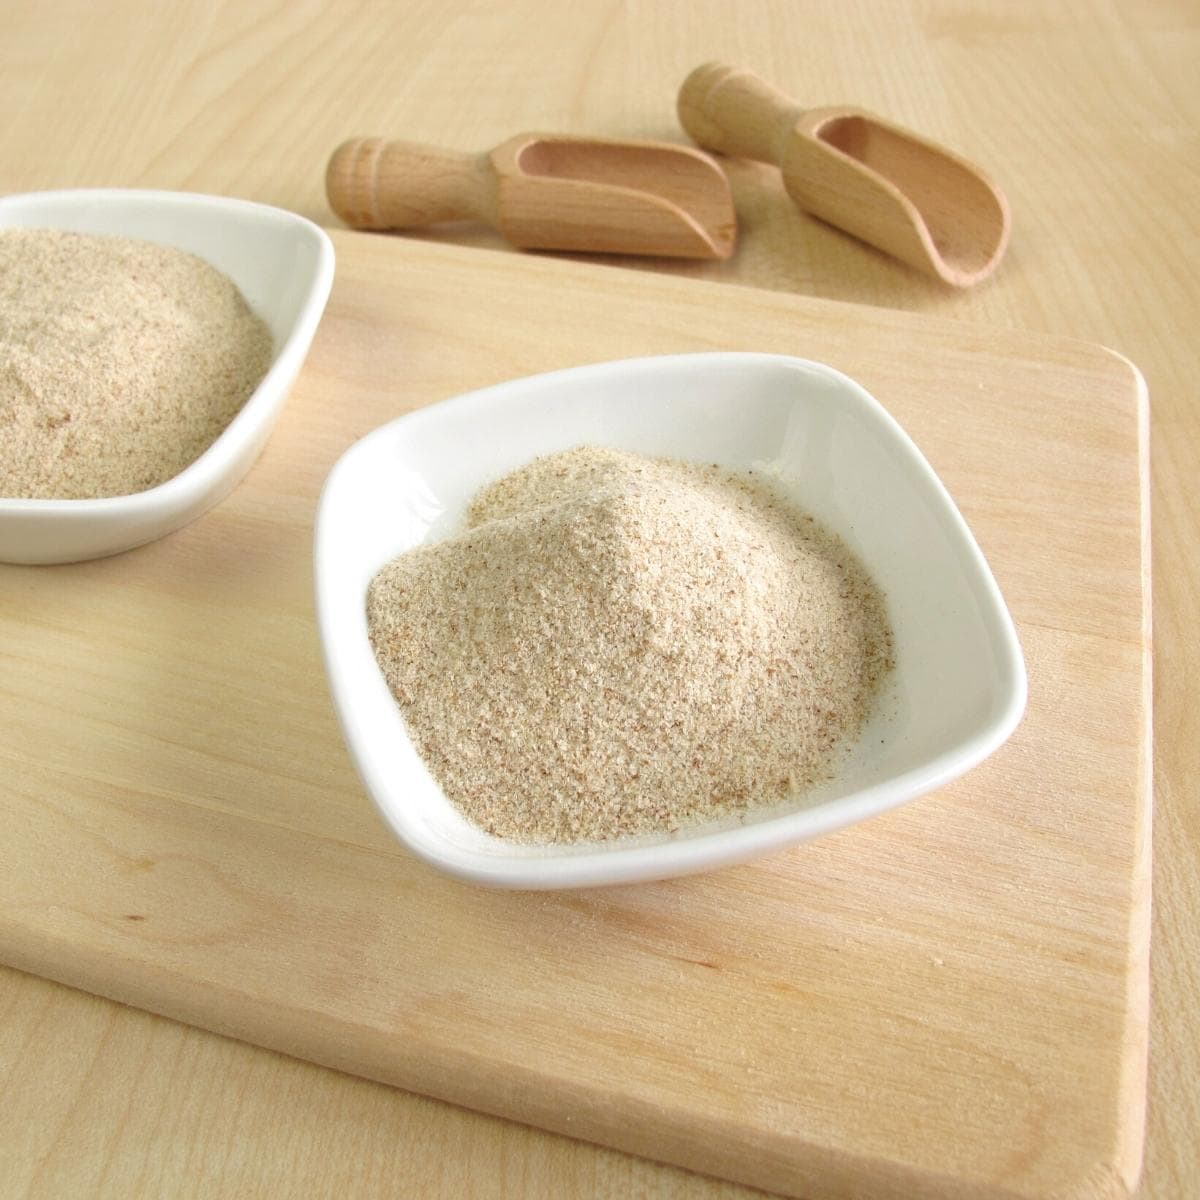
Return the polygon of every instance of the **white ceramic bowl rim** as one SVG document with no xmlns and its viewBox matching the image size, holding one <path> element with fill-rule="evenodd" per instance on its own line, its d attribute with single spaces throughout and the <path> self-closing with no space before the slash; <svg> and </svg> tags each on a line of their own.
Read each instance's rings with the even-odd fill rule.
<svg viewBox="0 0 1200 1200">
<path fill-rule="evenodd" d="M 315 547 L 318 620 L 328 676 L 347 746 L 371 797 L 390 827 L 410 849 L 435 867 L 474 882 L 507 887 L 573 887 L 661 878 L 741 861 L 826 833 L 943 786 L 984 759 L 1008 738 L 1024 712 L 1027 686 L 1023 660 L 1013 623 L 991 573 L 967 525 L 928 463 L 891 415 L 857 383 L 827 365 L 782 355 L 720 352 L 598 363 L 507 382 L 431 405 L 381 426 L 350 447 L 329 473 L 318 510 Z M 481 852 L 449 842 L 410 813 L 402 784 L 387 776 L 371 746 L 363 744 L 355 727 L 356 681 L 339 659 L 362 661 L 359 633 L 343 621 L 353 605 L 334 580 L 322 577 L 323 543 L 339 536 L 329 512 L 331 500 L 374 447 L 398 444 L 399 435 L 477 414 L 481 419 L 524 392 L 559 392 L 605 376 L 636 378 L 639 383 L 683 370 L 701 373 L 721 371 L 767 372 L 783 368 L 836 388 L 848 408 L 860 413 L 885 435 L 890 452 L 926 498 L 932 515 L 967 580 L 966 586 L 987 623 L 987 641 L 995 663 L 995 695 L 986 719 L 946 752 L 933 755 L 912 768 L 837 798 L 706 834 L 701 831 L 677 840 L 578 847 L 514 848 L 514 853 Z"/>
<path fill-rule="evenodd" d="M 269 392 L 280 376 L 288 372 L 294 346 L 308 343 L 322 314 L 333 279 L 335 257 L 327 234 L 317 225 L 298 214 L 266 204 L 238 198 L 188 192 L 149 189 L 83 188 L 12 194 L 0 198 L 0 218 L 8 207 L 31 207 L 68 199 L 80 203 L 112 201 L 150 201 L 162 206 L 192 207 L 198 202 L 233 215 L 271 215 L 273 219 L 286 219 L 298 229 L 310 230 L 319 255 L 318 272 L 313 291 L 285 341 L 274 347 L 271 367 L 221 434 L 194 460 L 175 476 L 152 488 L 121 496 L 75 499 L 17 498 L 0 496 L 0 510 L 51 515 L 63 512 L 100 515 L 117 511 L 127 515 L 206 492 L 220 472 L 224 446 L 241 438 L 243 428 L 254 421 L 253 406 L 258 395 Z"/>
</svg>

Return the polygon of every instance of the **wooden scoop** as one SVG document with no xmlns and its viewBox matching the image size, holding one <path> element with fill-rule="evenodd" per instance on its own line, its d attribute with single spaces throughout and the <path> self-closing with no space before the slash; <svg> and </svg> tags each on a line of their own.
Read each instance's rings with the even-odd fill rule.
<svg viewBox="0 0 1200 1200">
<path fill-rule="evenodd" d="M 839 106 L 803 111 L 787 97 L 749 71 L 712 62 L 693 70 L 679 91 L 678 112 L 683 127 L 703 147 L 722 153 L 778 164 L 788 193 L 800 207 L 923 271 L 961 288 L 974 284 L 992 273 L 1006 249 L 1010 226 L 1010 212 L 1004 194 L 973 164 L 863 110 Z"/>
<path fill-rule="evenodd" d="M 325 178 L 330 207 L 351 227 L 376 230 L 410 228 L 441 222 L 474 219 L 491 225 L 519 248 L 725 259 L 733 252 L 736 221 L 728 180 L 713 159 L 694 148 L 666 143 L 527 134 L 512 138 L 488 153 L 471 154 L 411 143 L 373 138 L 348 140 L 332 155 Z"/>
</svg>

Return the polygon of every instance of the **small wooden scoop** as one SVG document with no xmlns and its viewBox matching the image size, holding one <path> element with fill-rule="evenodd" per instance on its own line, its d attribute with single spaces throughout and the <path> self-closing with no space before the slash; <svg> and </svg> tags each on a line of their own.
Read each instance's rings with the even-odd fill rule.
<svg viewBox="0 0 1200 1200">
<path fill-rule="evenodd" d="M 470 154 L 411 143 L 375 138 L 348 140 L 332 155 L 325 178 L 330 207 L 351 227 L 374 230 L 411 228 L 440 222 L 475 219 L 491 225 L 518 248 L 724 259 L 734 251 L 736 220 L 728 181 L 713 159 L 694 148 L 666 143 L 527 134 L 512 138 L 488 153 Z"/>
<path fill-rule="evenodd" d="M 861 109 L 841 107 L 803 111 L 787 97 L 749 71 L 712 62 L 694 70 L 684 83 L 678 97 L 678 114 L 683 127 L 702 146 L 724 154 L 747 157 L 778 164 L 789 196 L 802 208 L 923 271 L 961 288 L 975 284 L 993 272 L 1007 246 L 1010 226 L 1009 206 L 1001 190 L 971 163 Z"/>
</svg>

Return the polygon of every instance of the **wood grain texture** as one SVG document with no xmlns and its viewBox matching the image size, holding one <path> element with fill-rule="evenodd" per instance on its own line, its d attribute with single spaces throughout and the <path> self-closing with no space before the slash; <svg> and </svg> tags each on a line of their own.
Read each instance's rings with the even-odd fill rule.
<svg viewBox="0 0 1200 1200">
<path fill-rule="evenodd" d="M 489 152 L 473 154 L 399 140 L 370 137 L 349 139 L 333 153 L 326 171 L 326 193 L 333 211 L 352 228 L 375 230 L 407 229 L 457 221 L 480 221 L 493 227 L 515 248 L 709 259 L 727 259 L 734 250 L 736 225 L 730 186 L 722 169 L 712 157 L 693 147 L 644 139 L 611 139 L 550 134 L 517 134 Z"/>
<path fill-rule="evenodd" d="M 914 133 L 856 106 L 803 108 L 747 68 L 711 62 L 689 73 L 680 90 L 676 106 L 682 127 L 702 146 L 735 158 L 749 158 L 779 166 L 784 189 L 804 212 L 818 217 L 924 273 L 957 287 L 974 286 L 988 277 L 999 263 L 1009 239 L 1011 216 L 1004 194 L 976 165 Z"/>
<path fill-rule="evenodd" d="M 1200 776 L 1200 657 L 1194 615 L 1200 608 L 1200 410 L 1191 402 L 1199 362 L 1195 201 L 1200 145 L 1200 96 L 1194 77 L 1200 31 L 1195 5 L 1162 0 L 990 4 L 975 0 L 688 3 L 625 6 L 613 0 L 450 4 L 182 3 L 158 10 L 126 0 L 7 5 L 0 49 L 0 189 L 97 184 L 179 187 L 265 199 L 327 222 L 320 169 L 337 142 L 363 128 L 473 150 L 524 128 L 680 139 L 672 100 L 687 71 L 713 57 L 744 62 L 806 104 L 853 103 L 886 115 L 979 161 L 1003 184 L 1015 211 L 1014 242 L 1002 268 L 984 287 L 950 294 L 818 222 L 801 219 L 770 168 L 730 164 L 742 227 L 738 253 L 727 264 L 642 264 L 643 268 L 967 318 L 990 325 L 1066 334 L 1116 345 L 1142 366 L 1153 396 L 1156 784 L 1152 1061 L 1147 1159 L 1141 1194 L 1151 1200 L 1191 1197 L 1200 1155 L 1200 1046 L 1193 1011 L 1200 984 L 1200 813 L 1194 783 Z M 19 1044 L 5 1036 L 0 1082 L 6 1097 L 19 1079 L 21 1105 L 0 1105 L 0 1195 L 343 1194 L 363 1178 L 433 1195 L 519 1196 L 732 1195 L 742 1190 L 452 1109 L 297 1062 L 282 1084 L 278 1057 L 9 972 L 0 972 L 0 1002 L 22 1022 Z M 134 1071 L 162 1083 L 147 1106 L 123 1101 Z M 466 228 L 439 235 L 466 244 L 501 246 L 495 234 Z M 350 1114 L 328 1130 L 318 1113 Z"/>
<path fill-rule="evenodd" d="M 6 568 L 5 644 L 24 647 L 8 674 L 5 704 L 9 868 L 0 882 L 0 954 L 7 963 L 200 1026 L 374 1079 L 789 1195 L 838 1198 L 1115 1196 L 1139 1171 L 1145 1054 L 1148 770 L 1143 688 L 1142 403 L 1134 371 L 1101 348 L 756 292 L 568 263 L 342 233 L 334 294 L 302 381 L 261 464 L 225 504 L 180 534 L 124 556 L 55 569 Z M 870 386 L 928 453 L 972 523 L 1014 612 L 1029 661 L 1031 703 L 1021 730 L 990 762 L 936 796 L 791 853 L 697 879 L 564 895 L 496 894 L 437 876 L 390 842 L 349 770 L 316 661 L 310 605 L 310 521 L 321 479 L 348 441 L 399 412 L 512 375 L 626 354 L 709 348 L 717 344 L 820 356 Z"/>
</svg>

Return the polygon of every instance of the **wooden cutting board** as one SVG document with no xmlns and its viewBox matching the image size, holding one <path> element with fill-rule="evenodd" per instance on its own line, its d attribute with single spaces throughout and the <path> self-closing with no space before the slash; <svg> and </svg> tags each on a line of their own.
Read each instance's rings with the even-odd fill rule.
<svg viewBox="0 0 1200 1200">
<path fill-rule="evenodd" d="M 337 284 L 311 357 L 265 456 L 227 502 L 177 536 L 109 560 L 62 567 L 0 567 L 0 816 L 0 959 L 17 967 L 241 1039 L 470 1106 L 783 1193 L 814 1198 L 1123 1196 L 1140 1163 L 1146 1050 L 1149 781 L 1148 604 L 1145 395 L 1127 362 L 1096 346 L 594 265 L 339 232 Z M 952 787 L 861 826 L 755 864 L 669 883 L 567 894 L 495 894 L 442 878 L 406 854 L 387 833 L 354 778 L 328 702 L 311 612 L 310 537 L 318 486 L 342 449 L 385 419 L 455 393 L 531 372 L 613 357 L 717 348 L 774 351 L 822 359 L 858 378 L 899 418 L 939 472 L 978 537 L 1018 623 L 1031 678 L 1027 718 L 1004 749 Z"/>
</svg>

